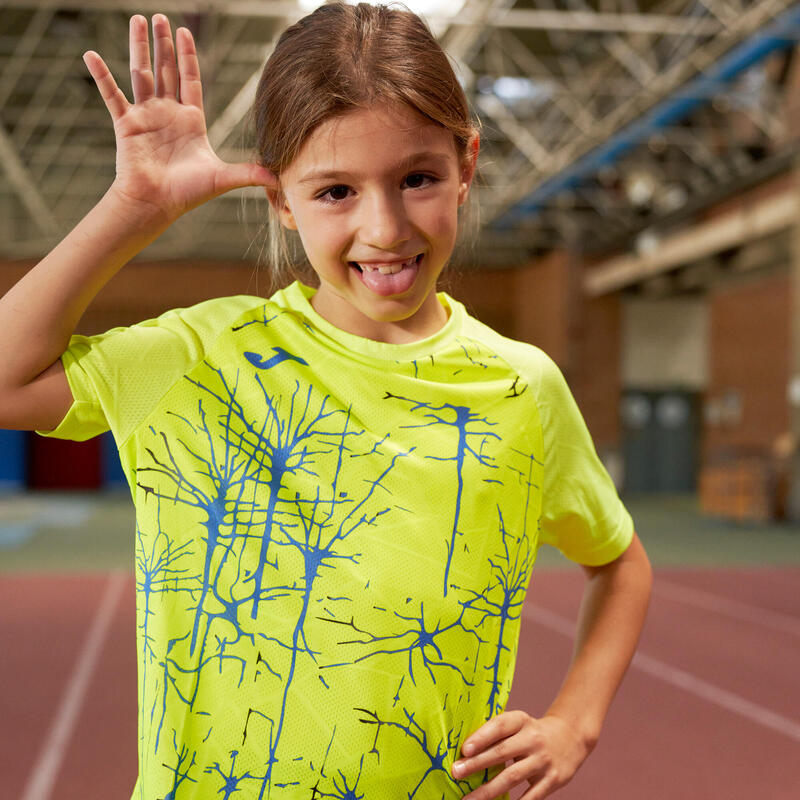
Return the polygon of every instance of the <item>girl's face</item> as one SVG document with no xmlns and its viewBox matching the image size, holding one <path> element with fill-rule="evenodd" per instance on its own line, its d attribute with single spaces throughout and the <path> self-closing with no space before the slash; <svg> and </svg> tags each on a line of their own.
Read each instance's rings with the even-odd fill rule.
<svg viewBox="0 0 800 800">
<path fill-rule="evenodd" d="M 471 144 L 467 161 L 459 162 L 452 134 L 405 105 L 352 111 L 323 123 L 308 138 L 293 162 L 280 176 L 285 199 L 280 206 L 273 191 L 267 192 L 285 227 L 298 231 L 308 258 L 321 283 L 311 302 L 317 313 L 341 329 L 366 338 L 398 343 L 415 340 L 435 333 L 446 321 L 446 312 L 436 296 L 436 281 L 452 252 L 456 240 L 458 207 L 465 202 L 474 172 L 478 149 L 477 135 Z"/>
</svg>

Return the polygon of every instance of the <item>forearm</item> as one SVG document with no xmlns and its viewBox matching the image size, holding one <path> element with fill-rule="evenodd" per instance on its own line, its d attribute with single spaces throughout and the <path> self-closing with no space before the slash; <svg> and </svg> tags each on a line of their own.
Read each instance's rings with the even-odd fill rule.
<svg viewBox="0 0 800 800">
<path fill-rule="evenodd" d="M 569 721 L 591 750 L 597 740 L 609 707 L 634 653 L 646 614 L 652 582 L 652 573 L 649 561 L 638 537 L 634 535 L 633 543 L 617 560 L 600 568 L 585 568 L 589 576 L 581 607 L 572 662 L 561 689 L 547 713 Z"/>
<path fill-rule="evenodd" d="M 118 270 L 169 226 L 167 221 L 156 216 L 153 210 L 129 205 L 111 187 L 99 202 L 51 252 L 17 282 L 0 300 L 0 330 L 2 337 L 0 389 L 24 386 L 52 364 L 66 348 L 70 337 L 87 307 L 100 290 Z"/>
</svg>

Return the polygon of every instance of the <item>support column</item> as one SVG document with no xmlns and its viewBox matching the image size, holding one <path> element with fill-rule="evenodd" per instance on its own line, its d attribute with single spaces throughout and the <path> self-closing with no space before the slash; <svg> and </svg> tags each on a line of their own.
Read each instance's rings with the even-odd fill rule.
<svg viewBox="0 0 800 800">
<path fill-rule="evenodd" d="M 795 180 L 795 192 L 797 199 L 797 209 L 792 236 L 790 275 L 791 295 L 791 302 L 789 342 L 789 384 L 787 388 L 787 401 L 789 405 L 790 430 L 793 447 L 790 459 L 789 483 L 786 513 L 791 522 L 800 522 L 800 159 L 795 164 L 794 172 Z"/>
<path fill-rule="evenodd" d="M 564 250 L 554 250 L 522 268 L 516 273 L 516 290 L 512 299 L 514 309 L 516 338 L 536 345 L 541 348 L 565 371 L 569 371 L 569 254 Z"/>
</svg>

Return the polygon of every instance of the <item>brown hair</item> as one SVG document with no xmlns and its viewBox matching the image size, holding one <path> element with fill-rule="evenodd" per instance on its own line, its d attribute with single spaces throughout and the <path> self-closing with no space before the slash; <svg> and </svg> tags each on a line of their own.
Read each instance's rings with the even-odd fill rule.
<svg viewBox="0 0 800 800">
<path fill-rule="evenodd" d="M 356 5 L 334 2 L 321 6 L 283 31 L 262 72 L 251 114 L 256 150 L 254 160 L 279 176 L 292 162 L 309 136 L 324 122 L 353 110 L 401 102 L 452 132 L 458 159 L 466 158 L 468 142 L 476 132 L 466 98 L 447 57 L 424 20 L 406 8 L 398 9 L 361 2 Z M 296 257 L 288 251 L 285 231 L 271 205 L 268 220 L 268 253 L 274 284 L 284 281 L 294 270 Z M 307 262 L 299 277 L 309 278 Z M 291 243 L 297 254 L 298 236 Z"/>
</svg>

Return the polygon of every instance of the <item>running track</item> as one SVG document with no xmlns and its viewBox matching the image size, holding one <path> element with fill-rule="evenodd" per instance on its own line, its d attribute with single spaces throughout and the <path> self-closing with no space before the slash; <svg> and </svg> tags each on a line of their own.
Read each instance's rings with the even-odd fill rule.
<svg viewBox="0 0 800 800">
<path fill-rule="evenodd" d="M 613 705 L 598 747 L 571 783 L 555 796 L 562 800 L 797 800 L 800 788 L 800 568 L 783 569 L 657 569 L 651 609 L 639 651 Z M 0 580 L 0 795 L 3 800 L 128 800 L 134 782 L 136 743 L 135 615 L 132 577 L 123 572 L 76 575 L 1 575 Z M 558 687 L 570 658 L 572 630 L 583 582 L 580 570 L 535 570 L 525 607 L 514 686 L 507 708 L 542 714 Z M 511 793 L 512 800 L 521 797 L 522 789 Z"/>
</svg>

